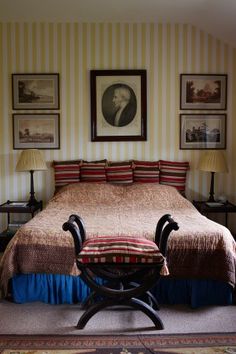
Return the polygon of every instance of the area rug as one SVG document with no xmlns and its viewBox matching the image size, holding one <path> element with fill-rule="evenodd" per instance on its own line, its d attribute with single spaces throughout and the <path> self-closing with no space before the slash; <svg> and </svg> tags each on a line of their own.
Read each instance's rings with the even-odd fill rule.
<svg viewBox="0 0 236 354">
<path fill-rule="evenodd" d="M 236 333 L 232 333 L 222 334 L 217 333 L 213 334 L 193 334 L 171 335 L 160 334 L 144 335 L 96 335 L 92 336 L 84 335 L 71 336 L 39 335 L 0 335 L 0 353 L 3 354 L 83 354 L 89 353 L 104 354 L 144 354 L 157 353 L 206 354 L 211 354 L 215 353 L 222 354 L 236 354 Z"/>
</svg>

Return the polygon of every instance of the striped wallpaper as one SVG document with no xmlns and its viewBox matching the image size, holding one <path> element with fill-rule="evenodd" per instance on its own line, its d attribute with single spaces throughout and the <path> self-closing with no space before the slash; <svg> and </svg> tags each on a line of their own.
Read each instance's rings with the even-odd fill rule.
<svg viewBox="0 0 236 354">
<path fill-rule="evenodd" d="M 209 177 L 207 173 L 197 171 L 196 167 L 201 151 L 179 150 L 179 73 L 228 73 L 227 144 L 226 152 L 230 173 L 216 175 L 215 184 L 216 195 L 223 194 L 232 201 L 236 201 L 235 193 L 236 181 L 235 183 L 236 165 L 235 159 L 236 145 L 234 137 L 236 126 L 236 50 L 223 42 L 190 25 L 174 24 L 129 24 L 61 23 L 1 23 L 0 28 L 0 202 L 10 199 L 14 200 L 29 199 L 29 174 L 14 171 L 20 151 L 13 150 L 12 131 L 12 102 L 11 73 L 60 73 L 60 97 L 61 101 L 60 116 L 61 127 L 60 131 L 61 150 L 43 150 L 49 169 L 45 172 L 35 172 L 35 188 L 37 197 L 47 201 L 52 195 L 54 190 L 53 171 L 50 164 L 53 159 L 71 159 L 80 157 L 88 159 L 98 159 L 106 157 L 111 160 L 120 160 L 131 158 L 151 160 L 155 159 L 188 160 L 192 166 L 188 178 L 187 194 L 190 199 L 209 195 Z M 90 96 L 89 73 L 91 69 L 147 69 L 147 108 L 148 140 L 144 142 L 90 142 Z M 5 216 L 0 215 L 1 229 L 5 227 Z"/>
</svg>

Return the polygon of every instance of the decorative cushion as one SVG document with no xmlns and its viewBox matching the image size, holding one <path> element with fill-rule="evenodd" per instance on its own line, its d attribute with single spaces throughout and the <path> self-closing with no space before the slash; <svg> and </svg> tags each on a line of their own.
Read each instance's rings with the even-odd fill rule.
<svg viewBox="0 0 236 354">
<path fill-rule="evenodd" d="M 81 174 L 81 181 L 84 182 L 95 182 L 97 183 L 102 182 L 106 182 L 106 175 L 105 168 L 107 161 L 108 160 L 90 161 L 91 162 L 85 161 L 83 160 L 82 164 L 80 168 Z"/>
<path fill-rule="evenodd" d="M 118 237 L 100 236 L 95 238 L 89 239 L 84 242 L 82 249 L 77 258 L 82 263 L 163 263 L 165 259 L 154 242 L 143 238 L 138 238 L 129 236 L 125 237 Z"/>
<path fill-rule="evenodd" d="M 187 170 L 189 169 L 189 162 L 179 162 L 160 160 L 160 184 L 163 184 L 173 186 L 179 190 L 180 192 L 184 192 L 185 191 Z"/>
<path fill-rule="evenodd" d="M 114 183 L 133 183 L 133 171 L 132 166 L 130 161 L 125 161 L 123 162 L 109 162 L 107 167 L 106 168 L 106 174 L 107 182 Z"/>
<path fill-rule="evenodd" d="M 55 187 L 61 187 L 68 184 L 75 183 L 80 181 L 80 167 L 81 161 L 79 160 L 73 160 L 69 161 L 53 161 L 54 173 L 55 183 Z"/>
<path fill-rule="evenodd" d="M 133 163 L 133 167 L 134 169 L 133 174 L 134 178 L 134 182 L 149 183 L 159 183 L 159 172 L 160 174 L 159 165 L 159 161 L 142 161 L 134 160 Z"/>
</svg>

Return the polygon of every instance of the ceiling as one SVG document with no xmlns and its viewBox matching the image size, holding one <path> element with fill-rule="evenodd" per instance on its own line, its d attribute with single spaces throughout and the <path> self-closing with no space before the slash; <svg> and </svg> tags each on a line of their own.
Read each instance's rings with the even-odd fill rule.
<svg viewBox="0 0 236 354">
<path fill-rule="evenodd" d="M 29 22 L 33 21 L 56 22 L 129 22 L 182 23 L 191 24 L 236 47 L 236 0 L 0 0 L 0 22 L 15 21 L 21 22 L 24 21 Z"/>
</svg>

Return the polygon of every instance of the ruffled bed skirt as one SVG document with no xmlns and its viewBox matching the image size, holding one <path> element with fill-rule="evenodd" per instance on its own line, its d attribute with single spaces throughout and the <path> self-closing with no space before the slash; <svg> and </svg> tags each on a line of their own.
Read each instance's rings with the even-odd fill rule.
<svg viewBox="0 0 236 354">
<path fill-rule="evenodd" d="M 17 303 L 24 303 L 38 301 L 53 304 L 70 304 L 84 301 L 90 293 L 90 290 L 80 277 L 76 277 L 67 275 L 39 274 L 21 274 L 13 277 L 11 281 L 13 301 Z M 180 280 L 165 278 L 161 278 L 157 285 L 152 289 L 152 293 L 156 296 L 160 304 L 188 304 L 193 308 L 209 305 L 229 305 L 233 303 L 233 288 L 228 284 L 222 282 L 210 280 Z"/>
</svg>

